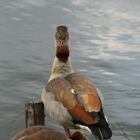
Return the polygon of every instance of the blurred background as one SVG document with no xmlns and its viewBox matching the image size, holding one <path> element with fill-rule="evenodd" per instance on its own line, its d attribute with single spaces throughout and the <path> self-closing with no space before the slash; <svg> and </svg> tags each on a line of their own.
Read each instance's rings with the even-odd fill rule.
<svg viewBox="0 0 140 140">
<path fill-rule="evenodd" d="M 24 104 L 29 101 L 40 100 L 40 96 L 42 88 L 48 80 L 54 56 L 54 35 L 56 26 L 63 24 L 69 27 L 71 46 L 71 57 L 73 66 L 75 70 L 87 75 L 93 80 L 95 84 L 101 91 L 104 97 L 104 108 L 107 115 L 113 131 L 113 135 L 112 140 L 126 140 L 121 134 L 120 129 L 115 121 L 119 122 L 120 127 L 131 137 L 133 138 L 140 135 L 140 78 L 140 0 L 66 0 L 0 0 L 0 140 L 8 140 L 17 132 L 25 127 L 24 110 Z M 55 124 L 46 114 L 46 125 L 64 131 L 61 127 Z"/>
</svg>

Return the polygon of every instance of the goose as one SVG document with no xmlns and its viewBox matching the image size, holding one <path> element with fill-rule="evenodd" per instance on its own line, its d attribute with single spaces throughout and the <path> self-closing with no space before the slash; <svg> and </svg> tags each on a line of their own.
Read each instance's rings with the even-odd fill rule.
<svg viewBox="0 0 140 140">
<path fill-rule="evenodd" d="M 11 139 L 12 140 L 86 140 L 84 134 L 78 131 L 74 132 L 70 138 L 67 138 L 65 135 L 54 129 L 50 128 L 40 125 L 34 125 L 36 126 L 32 126 L 28 128 L 26 128 L 15 134 Z"/>
<path fill-rule="evenodd" d="M 50 77 L 47 83 L 43 88 L 41 95 L 41 99 L 47 112 L 52 119 L 63 127 L 67 136 L 70 137 L 71 135 L 70 129 L 80 129 L 82 125 L 83 126 L 90 130 L 94 136 L 100 139 L 100 140 L 104 139 L 108 139 L 112 137 L 112 132 L 104 113 L 103 110 L 102 96 L 100 92 L 93 83 L 88 77 L 80 73 L 78 73 L 74 71 L 71 63 L 70 54 L 70 49 L 69 34 L 68 29 L 65 25 L 61 25 L 57 27 L 56 26 L 55 41 L 55 56 L 51 71 Z"/>
</svg>

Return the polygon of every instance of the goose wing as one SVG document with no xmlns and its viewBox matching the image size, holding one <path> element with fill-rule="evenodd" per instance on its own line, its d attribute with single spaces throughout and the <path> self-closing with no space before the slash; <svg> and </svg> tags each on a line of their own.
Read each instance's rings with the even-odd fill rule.
<svg viewBox="0 0 140 140">
<path fill-rule="evenodd" d="M 50 92 L 55 95 L 55 100 L 62 103 L 63 105 L 71 115 L 73 119 L 74 122 L 80 122 L 80 123 L 88 125 L 97 123 L 98 120 L 93 118 L 90 112 L 86 107 L 89 108 L 87 103 L 89 102 L 92 102 L 92 98 L 94 98 L 94 95 L 93 97 L 89 94 L 90 99 L 89 101 L 82 102 L 82 103 L 78 100 L 76 96 L 73 92 L 73 90 L 75 90 L 70 82 L 69 77 L 66 77 L 66 79 L 62 78 L 56 78 L 52 80 L 47 84 L 46 89 L 47 92 Z M 83 100 L 87 100 L 88 97 L 83 97 Z M 89 104 L 92 104 L 93 107 L 93 104 L 91 103 Z M 99 107 L 94 107 L 97 108 L 98 108 Z M 99 102 L 98 100 L 97 102 Z M 86 104 L 84 103 L 86 102 Z M 99 109 L 95 109 L 97 110 Z"/>
<path fill-rule="evenodd" d="M 71 86 L 74 90 L 74 92 L 78 102 L 83 106 L 85 111 L 92 112 L 100 112 L 102 105 L 101 101 L 100 96 L 98 93 L 98 91 L 96 87 L 95 86 L 92 81 L 85 76 L 77 73 L 71 73 L 73 74 L 69 74 L 66 78 L 66 79 L 70 84 Z"/>
</svg>

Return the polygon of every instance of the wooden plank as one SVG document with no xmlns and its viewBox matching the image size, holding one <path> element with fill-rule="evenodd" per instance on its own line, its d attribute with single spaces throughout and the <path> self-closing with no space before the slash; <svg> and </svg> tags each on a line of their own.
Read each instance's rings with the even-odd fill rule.
<svg viewBox="0 0 140 140">
<path fill-rule="evenodd" d="M 36 125 L 45 125 L 45 117 L 44 110 L 44 106 L 42 102 L 27 102 L 25 105 L 25 114 L 26 124 L 26 128 Z"/>
</svg>

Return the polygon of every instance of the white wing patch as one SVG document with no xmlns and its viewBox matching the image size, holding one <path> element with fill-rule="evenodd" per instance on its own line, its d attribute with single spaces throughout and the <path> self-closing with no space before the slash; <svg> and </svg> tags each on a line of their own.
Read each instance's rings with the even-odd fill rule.
<svg viewBox="0 0 140 140">
<path fill-rule="evenodd" d="M 72 92 L 70 93 L 76 94 L 75 90 L 73 89 L 69 90 Z"/>
</svg>

